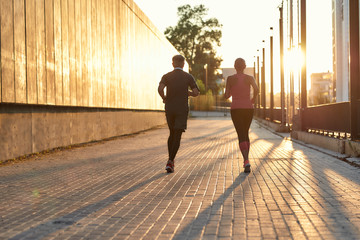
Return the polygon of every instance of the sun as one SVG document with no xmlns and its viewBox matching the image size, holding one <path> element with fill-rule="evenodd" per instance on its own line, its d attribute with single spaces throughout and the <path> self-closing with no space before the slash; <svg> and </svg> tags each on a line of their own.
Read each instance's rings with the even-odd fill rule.
<svg viewBox="0 0 360 240">
<path fill-rule="evenodd" d="M 286 65 L 290 71 L 296 73 L 300 72 L 305 63 L 305 58 L 304 53 L 299 46 L 294 46 L 285 53 L 284 59 L 286 63 Z"/>
</svg>

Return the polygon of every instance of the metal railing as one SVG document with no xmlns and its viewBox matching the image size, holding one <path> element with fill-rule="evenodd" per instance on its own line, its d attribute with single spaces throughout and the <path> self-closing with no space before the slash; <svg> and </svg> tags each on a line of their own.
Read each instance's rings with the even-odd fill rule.
<svg viewBox="0 0 360 240">
<path fill-rule="evenodd" d="M 310 132 L 337 138 L 350 138 L 351 128 L 351 119 L 350 102 L 341 102 L 339 103 L 334 103 L 308 107 L 303 111 L 303 115 L 302 120 L 303 129 Z"/>
<path fill-rule="evenodd" d="M 259 117 L 272 122 L 278 123 L 282 123 L 282 109 L 277 107 L 273 108 L 274 109 L 269 108 L 263 109 L 265 108 L 256 108 L 255 112 L 255 116 Z M 286 111 L 288 110 L 284 109 L 285 113 L 285 115 L 287 114 Z"/>
</svg>

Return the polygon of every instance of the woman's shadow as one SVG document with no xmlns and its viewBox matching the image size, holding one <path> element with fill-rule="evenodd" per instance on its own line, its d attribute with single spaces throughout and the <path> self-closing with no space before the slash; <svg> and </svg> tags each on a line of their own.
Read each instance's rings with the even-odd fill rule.
<svg viewBox="0 0 360 240">
<path fill-rule="evenodd" d="M 242 172 L 241 172 L 237 178 L 236 178 L 231 186 L 227 188 L 225 192 L 220 196 L 208 207 L 200 213 L 198 215 L 195 219 L 184 227 L 181 231 L 176 233 L 173 239 L 177 240 L 181 240 L 185 238 L 187 239 L 191 238 L 196 239 L 201 235 L 203 229 L 211 219 L 213 217 L 209 216 L 212 212 L 218 212 L 226 199 L 232 194 L 232 192 L 244 182 L 249 174 Z M 190 237 L 188 234 L 191 230 L 193 234 Z M 195 229 L 197 229 L 197 231 L 193 231 Z"/>
</svg>

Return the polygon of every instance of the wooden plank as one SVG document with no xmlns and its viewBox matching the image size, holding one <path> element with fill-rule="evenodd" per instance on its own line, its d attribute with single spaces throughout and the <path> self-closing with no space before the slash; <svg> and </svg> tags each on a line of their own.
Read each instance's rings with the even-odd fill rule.
<svg viewBox="0 0 360 240">
<path fill-rule="evenodd" d="M 128 46 L 129 30 L 128 24 L 129 26 L 128 10 L 128 6 L 125 4 L 123 4 L 122 33 L 123 37 L 122 46 L 123 53 L 122 54 L 122 66 L 123 66 L 122 70 L 123 82 L 122 80 L 123 86 L 123 102 L 122 100 L 124 109 L 129 107 L 128 103 L 130 95 L 128 90 L 128 74 L 129 70 L 128 65 L 128 56 L 129 50 Z"/>
<path fill-rule="evenodd" d="M 105 2 L 102 3 L 102 34 L 103 32 L 102 39 L 102 47 L 103 51 L 102 57 L 103 61 L 102 68 L 103 77 L 102 82 L 104 89 L 103 94 L 103 98 L 104 102 L 103 103 L 103 107 L 108 107 L 109 101 L 109 93 L 108 95 L 109 89 L 109 77 L 108 66 L 109 64 L 108 59 L 109 61 L 108 54 L 108 46 L 109 40 L 108 35 L 106 30 L 108 27 L 107 21 L 108 11 L 107 12 L 108 8 L 107 9 L 108 4 L 106 0 Z"/>
<path fill-rule="evenodd" d="M 120 50 L 121 46 L 120 29 L 120 1 L 115 1 L 115 10 L 114 14 L 115 18 L 115 26 L 114 30 L 115 40 L 115 49 L 114 47 L 115 53 L 115 75 L 116 87 L 115 96 L 116 96 L 115 100 L 116 102 L 115 107 L 120 108 L 121 106 L 121 80 L 120 63 L 121 59 Z"/>
<path fill-rule="evenodd" d="M 147 32 L 147 28 L 144 32 L 144 28 L 142 28 L 142 23 L 139 18 L 135 16 L 135 37 L 136 41 L 134 46 L 136 59 L 139 59 L 139 63 L 141 71 L 134 71 L 134 79 L 140 79 L 140 84 L 146 89 L 150 90 L 151 89 L 147 88 L 147 83 L 149 82 L 149 78 L 145 78 L 144 76 L 144 72 L 147 71 L 147 67 L 148 66 L 144 65 L 146 57 L 145 52 L 144 52 L 144 56 L 142 56 L 143 51 L 144 51 L 146 42 L 143 40 L 145 40 L 145 36 Z M 142 106 L 144 105 L 144 103 L 148 104 L 152 101 L 150 100 L 146 101 L 146 97 L 149 93 L 149 91 L 144 91 L 140 88 L 136 88 L 134 84 L 135 98 L 136 102 L 135 103 L 136 108 L 146 108 Z M 136 62 L 136 67 L 137 65 L 137 60 Z M 135 67 L 132 69 L 135 70 Z"/>
<path fill-rule="evenodd" d="M 68 34 L 69 46 L 69 76 L 70 98 L 70 105 L 75 106 L 77 103 L 77 88 L 76 79 L 77 81 L 76 70 L 76 28 L 75 21 L 76 23 L 75 14 L 75 0 L 68 0 L 68 8 L 69 26 L 68 30 L 69 30 Z"/>
<path fill-rule="evenodd" d="M 91 12 L 92 20 L 92 43 L 91 41 L 92 49 L 92 68 L 93 74 L 92 72 L 93 82 L 93 98 L 94 106 L 99 107 L 101 107 L 102 100 L 101 97 L 100 84 L 99 86 L 100 79 L 99 81 L 100 75 L 99 71 L 100 63 L 100 59 L 99 55 L 100 51 L 99 47 L 100 45 L 100 35 L 99 28 L 100 30 L 99 21 L 99 1 L 97 0 L 92 0 L 92 14 Z"/>
<path fill-rule="evenodd" d="M 107 103 L 106 107 L 111 107 L 111 82 L 111 51 L 112 53 L 111 44 L 111 26 L 110 15 L 111 10 L 110 5 L 110 0 L 107 0 L 106 3 L 105 18 L 106 16 L 106 49 L 107 57 L 106 55 L 107 61 L 106 67 L 107 85 Z"/>
<path fill-rule="evenodd" d="M 69 54 L 69 21 L 68 4 L 68 0 L 61 0 L 61 16 L 62 22 L 61 20 L 62 50 L 62 55 L 63 81 L 63 104 L 65 105 L 69 105 L 71 104 L 70 97 L 71 96 L 70 89 L 70 81 L 69 77 L 70 73 Z"/>
<path fill-rule="evenodd" d="M 98 50 L 97 45 L 98 39 L 98 33 L 97 28 L 98 30 L 97 21 L 97 9 L 98 11 L 97 4 L 97 0 L 92 0 L 91 3 L 91 52 L 92 64 L 91 71 L 92 69 L 91 76 L 92 81 L 91 84 L 91 89 L 92 93 L 91 96 L 92 100 L 89 101 L 92 102 L 92 105 L 98 107 L 99 105 L 98 93 L 97 80 L 97 54 Z"/>
<path fill-rule="evenodd" d="M 76 69 L 76 98 L 77 106 L 83 106 L 83 105 L 82 96 L 83 98 L 82 89 L 82 68 L 81 49 L 82 51 L 81 44 L 82 31 L 81 24 L 81 8 L 80 1 L 76 0 L 75 1 L 75 23 L 74 25 L 76 30 L 75 33 L 75 49 Z"/>
<path fill-rule="evenodd" d="M 37 65 L 36 69 L 37 79 L 37 92 L 38 104 L 46 104 L 46 97 L 47 99 L 46 90 L 47 86 L 46 77 L 46 59 L 45 36 L 45 8 L 44 1 L 40 0 L 36 0 L 35 4 L 36 6 L 36 47 Z"/>
<path fill-rule="evenodd" d="M 98 103 L 97 106 L 102 107 L 104 102 L 103 97 L 103 85 L 102 80 L 103 76 L 102 71 L 102 66 L 101 62 L 102 56 L 102 11 L 101 6 L 102 0 L 97 0 L 97 13 L 96 20 L 97 24 L 96 26 L 97 34 L 96 49 L 97 47 L 96 56 L 96 72 L 97 76 L 96 77 L 97 95 L 98 95 L 97 99 Z"/>
<path fill-rule="evenodd" d="M 134 76 L 134 70 L 133 72 L 134 64 L 133 66 L 134 59 L 133 61 L 136 52 L 135 45 L 136 38 L 134 37 L 135 35 L 135 31 L 134 27 L 135 17 L 134 13 L 129 9 L 129 34 L 129 43 L 130 55 L 128 56 L 129 62 L 129 77 L 127 80 L 129 83 L 130 96 L 130 100 L 129 104 L 130 108 L 134 108 L 135 104 L 136 96 L 134 89 L 134 80 L 133 82 Z"/>
<path fill-rule="evenodd" d="M 127 80 L 126 78 L 127 84 L 127 88 L 126 90 L 128 95 L 127 100 L 128 108 L 131 108 L 133 105 L 133 101 L 132 82 L 132 62 L 133 48 L 132 50 L 133 44 L 132 29 L 132 25 L 133 21 L 132 18 L 133 14 L 130 8 L 128 8 L 127 11 L 127 22 L 128 20 L 127 27 L 127 49 L 128 47 L 127 56 Z"/>
<path fill-rule="evenodd" d="M 109 5 L 108 12 L 108 25 L 109 41 L 108 45 L 109 57 L 109 66 L 108 64 L 109 72 L 110 87 L 109 92 L 110 95 L 109 100 L 109 107 L 115 107 L 115 80 L 114 75 L 115 77 L 114 68 L 114 16 L 113 12 L 114 6 L 114 1 L 112 0 L 108 0 L 108 7 Z"/>
<path fill-rule="evenodd" d="M 141 89 L 136 87 L 136 85 L 134 81 L 136 78 L 136 82 L 140 78 L 139 83 L 144 85 L 143 81 L 145 80 L 141 78 L 141 76 L 142 72 L 146 70 L 143 67 L 143 57 L 139 55 L 142 49 L 143 32 L 140 31 L 139 26 L 140 19 L 133 13 L 131 14 L 135 15 L 133 17 L 134 22 L 133 23 L 133 33 L 134 41 L 133 40 L 134 47 L 133 45 L 134 54 L 131 56 L 136 56 L 131 58 L 132 60 L 132 67 L 133 77 L 131 81 L 132 81 L 134 101 L 134 108 L 139 108 L 139 103 L 142 103 L 141 99 L 143 99 L 146 92 L 142 93 Z M 139 61 L 140 69 L 144 69 L 141 71 L 136 71 L 135 68 L 135 62 L 137 66 L 137 62 Z M 146 86 L 142 86 L 145 88 L 146 90 Z M 137 59 L 136 61 L 134 60 Z"/>
<path fill-rule="evenodd" d="M 86 1 L 88 0 L 81 0 L 80 7 L 81 5 L 80 10 L 81 18 L 80 16 L 81 26 L 81 54 L 82 74 L 82 79 L 81 83 L 82 93 L 81 99 L 82 97 L 82 106 L 88 106 L 88 84 L 87 63 L 87 54 L 88 50 L 87 41 L 87 12 L 86 5 L 87 7 Z"/>
<path fill-rule="evenodd" d="M 120 41 L 121 45 L 121 50 L 120 48 L 121 54 L 121 70 L 120 68 L 121 76 L 121 108 L 125 108 L 126 107 L 125 103 L 126 99 L 126 90 L 125 92 L 126 86 L 126 79 L 125 70 L 126 64 L 125 66 L 126 50 L 126 6 L 125 4 L 122 0 L 120 3 L 120 12 L 121 22 L 120 20 L 121 28 L 120 26 L 121 37 Z"/>
<path fill-rule="evenodd" d="M 37 104 L 37 84 L 36 79 L 37 75 L 36 70 L 37 61 L 36 48 L 36 5 L 35 0 L 26 0 L 26 7 L 25 11 L 26 21 L 26 67 L 27 85 L 26 83 L 27 89 L 27 103 L 32 104 Z"/>
<path fill-rule="evenodd" d="M 45 32 L 46 56 L 46 93 L 47 99 L 45 103 L 55 105 L 55 64 L 54 29 L 54 0 L 45 0 Z"/>
<path fill-rule="evenodd" d="M 15 102 L 20 103 L 27 103 L 26 80 L 26 55 L 25 24 L 25 9 L 24 0 L 14 0 L 14 44 L 15 52 L 14 50 L 15 56 Z"/>
<path fill-rule="evenodd" d="M 92 32 L 93 30 L 92 25 L 92 21 L 91 12 L 92 14 L 91 8 L 92 4 L 92 0 L 88 0 L 87 2 L 86 0 L 86 5 L 87 15 L 86 22 L 87 28 L 86 26 L 87 32 L 87 82 L 87 90 L 88 102 L 88 106 L 94 106 L 93 99 L 93 79 L 92 72 L 93 74 L 92 67 L 93 69 L 92 60 L 92 44 L 91 44 L 93 40 L 92 37 Z"/>
<path fill-rule="evenodd" d="M 13 1 L 5 0 L 1 0 L 0 4 L 1 4 L 0 8 L 1 30 L 1 69 L 2 89 L 1 102 L 15 102 L 15 75 L 14 52 L 14 17 Z"/>
<path fill-rule="evenodd" d="M 107 86 L 106 79 L 106 73 L 105 69 L 106 61 L 106 54 L 105 49 L 106 41 L 105 28 L 106 30 L 105 21 L 105 3 L 102 1 L 100 1 L 99 9 L 100 13 L 100 19 L 101 43 L 101 47 L 98 49 L 101 49 L 101 65 L 100 73 L 101 73 L 100 77 L 100 81 L 102 96 L 102 107 L 106 107 L 107 105 L 107 99 L 106 88 L 107 90 L 106 84 Z"/>
<path fill-rule="evenodd" d="M 63 73 L 62 64 L 63 60 L 62 53 L 62 21 L 61 16 L 62 18 L 61 9 L 61 0 L 54 0 L 54 39 L 55 67 L 54 71 L 55 75 L 55 101 L 56 105 L 63 105 Z"/>
</svg>

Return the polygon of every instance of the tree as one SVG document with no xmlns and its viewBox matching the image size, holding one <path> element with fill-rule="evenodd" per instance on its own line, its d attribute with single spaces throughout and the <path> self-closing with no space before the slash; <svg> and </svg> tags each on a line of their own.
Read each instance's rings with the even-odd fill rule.
<svg viewBox="0 0 360 240">
<path fill-rule="evenodd" d="M 197 78 L 196 83 L 199 88 L 200 92 L 200 94 L 205 94 L 206 92 L 204 82 L 203 84 L 202 80 L 198 79 Z"/>
<path fill-rule="evenodd" d="M 192 7 L 189 5 L 183 5 L 178 8 L 178 13 L 179 19 L 176 26 L 166 28 L 164 33 L 167 38 L 174 46 L 186 59 L 189 65 L 189 71 L 196 79 L 200 79 L 205 83 L 206 70 L 204 67 L 207 63 L 208 85 L 208 89 L 212 89 L 214 92 L 218 90 L 215 80 L 217 79 L 217 69 L 219 69 L 222 59 L 216 55 L 216 48 L 222 44 L 220 42 L 222 34 L 221 29 L 222 26 L 216 18 L 210 18 L 206 20 L 204 19 L 207 14 L 208 10 L 204 5 L 200 5 Z"/>
</svg>

